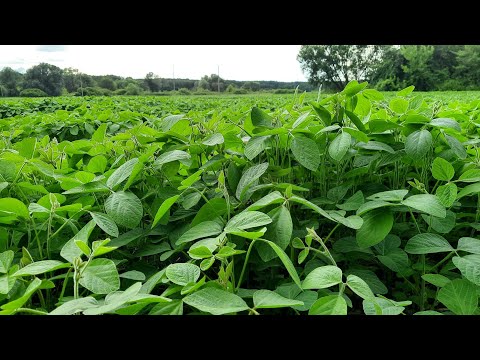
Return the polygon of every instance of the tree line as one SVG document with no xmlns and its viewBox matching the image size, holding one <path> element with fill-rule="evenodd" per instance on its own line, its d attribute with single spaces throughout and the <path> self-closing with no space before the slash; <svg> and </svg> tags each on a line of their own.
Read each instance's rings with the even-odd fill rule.
<svg viewBox="0 0 480 360">
<path fill-rule="evenodd" d="M 142 79 L 113 75 L 95 76 L 82 73 L 76 69 L 70 68 L 62 69 L 54 65 L 46 63 L 41 63 L 30 68 L 23 74 L 7 66 L 0 71 L 0 96 L 4 97 L 29 96 L 33 97 L 66 95 L 87 96 L 101 95 L 105 96 L 116 95 L 168 94 L 174 91 L 181 94 L 207 94 L 213 92 L 227 92 L 237 94 L 259 91 L 288 92 L 294 92 L 297 86 L 302 91 L 312 91 L 314 86 L 306 82 L 251 81 L 244 81 L 226 80 L 215 74 L 203 76 L 200 80 L 162 78 L 151 72 Z"/>
<path fill-rule="evenodd" d="M 315 86 L 323 85 L 324 88 L 341 91 L 350 80 L 367 81 L 378 90 L 399 90 L 413 84 L 417 90 L 424 91 L 447 90 L 480 90 L 480 45 L 403 45 L 399 46 L 387 45 L 306 45 L 301 47 L 297 58 L 310 83 Z"/>
</svg>

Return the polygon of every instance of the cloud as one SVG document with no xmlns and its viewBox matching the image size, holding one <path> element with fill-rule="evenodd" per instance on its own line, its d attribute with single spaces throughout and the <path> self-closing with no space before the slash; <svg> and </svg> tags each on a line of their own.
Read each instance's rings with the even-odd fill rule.
<svg viewBox="0 0 480 360">
<path fill-rule="evenodd" d="M 38 47 L 37 45 L 36 51 L 43 52 L 60 52 L 65 51 L 66 47 L 65 45 L 39 45 Z"/>
</svg>

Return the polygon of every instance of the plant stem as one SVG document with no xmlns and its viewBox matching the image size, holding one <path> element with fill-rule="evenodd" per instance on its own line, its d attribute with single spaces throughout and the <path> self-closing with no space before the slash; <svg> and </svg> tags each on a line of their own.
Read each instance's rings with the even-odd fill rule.
<svg viewBox="0 0 480 360">
<path fill-rule="evenodd" d="M 257 239 L 254 239 L 250 244 L 247 251 L 244 263 L 242 269 L 237 285 L 236 290 L 235 288 L 235 293 L 237 293 L 241 285 L 246 268 L 250 254 L 252 247 L 253 249 L 253 244 L 255 243 Z"/>
</svg>

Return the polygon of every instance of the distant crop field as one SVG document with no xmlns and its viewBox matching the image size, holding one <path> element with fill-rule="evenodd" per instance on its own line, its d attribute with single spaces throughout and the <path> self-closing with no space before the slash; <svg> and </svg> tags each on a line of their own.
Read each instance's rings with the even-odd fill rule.
<svg viewBox="0 0 480 360">
<path fill-rule="evenodd" d="M 452 92 L 416 93 L 411 86 L 399 92 L 381 93 L 353 80 L 340 94 L 313 93 L 204 96 L 145 96 L 25 98 L 0 99 L 0 314 L 70 315 L 74 314 L 175 315 L 189 314 L 316 315 L 480 314 L 478 304 L 480 285 L 480 132 L 480 92 Z"/>
</svg>

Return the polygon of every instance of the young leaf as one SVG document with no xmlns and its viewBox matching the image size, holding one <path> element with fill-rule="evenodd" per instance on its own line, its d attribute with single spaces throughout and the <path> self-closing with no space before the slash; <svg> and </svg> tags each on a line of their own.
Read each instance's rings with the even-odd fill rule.
<svg viewBox="0 0 480 360">
<path fill-rule="evenodd" d="M 425 156 L 432 146 L 433 142 L 431 133 L 427 130 L 422 130 L 420 131 L 416 131 L 412 133 L 406 138 L 405 145 L 406 154 L 415 159 L 419 159 Z"/>
<path fill-rule="evenodd" d="M 348 275 L 346 285 L 355 293 L 363 299 L 365 300 L 369 300 L 374 298 L 375 297 L 372 291 L 366 282 L 359 277 L 355 275 Z"/>
<path fill-rule="evenodd" d="M 132 172 L 135 165 L 139 160 L 138 158 L 133 158 L 122 165 L 111 174 L 106 183 L 109 188 L 112 189 L 129 177 Z"/>
<path fill-rule="evenodd" d="M 0 216 L 4 216 L 13 215 L 17 217 L 21 217 L 25 219 L 29 219 L 29 212 L 27 206 L 19 200 L 14 198 L 7 197 L 5 198 L 0 198 Z"/>
<path fill-rule="evenodd" d="M 227 291 L 211 287 L 208 287 L 200 290 L 184 298 L 183 301 L 187 304 L 203 312 L 207 312 L 216 315 L 220 315 L 244 311 L 249 309 L 249 307 L 242 298 Z"/>
<path fill-rule="evenodd" d="M 320 298 L 312 305 L 308 313 L 310 315 L 347 315 L 347 305 L 346 301 L 342 296 L 334 295 L 329 295 Z"/>
<path fill-rule="evenodd" d="M 265 308 L 277 308 L 297 306 L 303 306 L 304 304 L 302 301 L 294 300 L 286 298 L 280 295 L 275 292 L 268 290 L 257 290 L 253 295 L 254 307 L 258 309 Z"/>
<path fill-rule="evenodd" d="M 99 259 L 93 259 L 82 273 L 79 283 L 84 287 L 95 294 L 108 294 L 119 289 L 120 285 L 120 279 L 115 264 L 112 260 L 103 258 Z"/>
<path fill-rule="evenodd" d="M 405 247 L 405 252 L 412 254 L 424 254 L 444 252 L 450 252 L 454 250 L 452 246 L 448 242 L 445 238 L 437 234 L 427 233 L 416 235 L 410 239 L 407 243 Z"/>
<path fill-rule="evenodd" d="M 256 165 L 251 167 L 244 172 L 238 183 L 236 191 L 236 198 L 242 202 L 244 195 L 252 183 L 259 179 L 263 175 L 267 169 L 269 165 L 268 163 L 261 163 L 263 164 Z"/>
<path fill-rule="evenodd" d="M 91 220 L 72 238 L 64 245 L 60 253 L 61 256 L 68 261 L 73 264 L 74 259 L 79 256 L 81 256 L 82 252 L 75 242 L 77 239 L 88 244 L 89 237 L 96 225 L 95 221 Z"/>
<path fill-rule="evenodd" d="M 225 232 L 236 231 L 237 229 L 244 230 L 251 228 L 263 226 L 271 223 L 272 219 L 267 215 L 261 212 L 255 211 L 244 211 L 230 219 L 230 221 L 226 224 L 225 228 Z"/>
<path fill-rule="evenodd" d="M 343 158 L 347 152 L 350 147 L 351 141 L 351 135 L 346 132 L 341 132 L 330 144 L 328 148 L 328 153 L 336 162 L 340 162 Z"/>
<path fill-rule="evenodd" d="M 480 240 L 474 238 L 468 237 L 463 237 L 459 239 L 457 247 L 457 251 L 465 251 L 474 254 L 480 254 Z"/>
<path fill-rule="evenodd" d="M 422 211 L 433 216 L 444 218 L 446 217 L 446 208 L 442 205 L 440 201 L 436 196 L 428 194 L 421 194 L 419 195 L 413 195 L 409 197 L 401 202 L 404 205 L 420 211 Z"/>
<path fill-rule="evenodd" d="M 199 224 L 186 231 L 183 235 L 180 236 L 176 242 L 176 245 L 178 245 L 196 240 L 201 238 L 205 238 L 211 236 L 216 236 L 222 232 L 222 226 L 216 222 L 212 221 L 207 221 Z"/>
<path fill-rule="evenodd" d="M 0 273 L 7 273 L 14 258 L 14 252 L 11 250 L 7 250 L 7 251 L 0 253 Z"/>
<path fill-rule="evenodd" d="M 166 275 L 169 280 L 174 283 L 178 285 L 184 286 L 190 283 L 196 283 L 196 282 L 200 276 L 200 269 L 197 265 L 188 263 L 177 263 L 169 265 L 166 269 Z"/>
<path fill-rule="evenodd" d="M 379 243 L 389 234 L 393 226 L 393 215 L 387 207 L 386 209 L 377 209 L 370 211 L 362 216 L 363 220 L 363 224 L 361 228 L 357 230 L 356 238 L 358 245 L 362 248 L 370 247 Z"/>
<path fill-rule="evenodd" d="M 436 195 L 442 205 L 446 207 L 451 207 L 455 201 L 457 197 L 457 187 L 455 183 L 449 183 L 445 185 L 443 185 L 438 187 L 436 191 Z"/>
<path fill-rule="evenodd" d="M 105 202 L 105 209 L 107 214 L 114 220 L 116 224 L 127 228 L 132 229 L 138 226 L 143 216 L 143 207 L 141 201 L 135 194 L 130 192 L 119 191 L 110 195 Z"/>
<path fill-rule="evenodd" d="M 158 209 L 153 222 L 150 228 L 154 228 L 158 223 L 161 219 L 168 211 L 178 199 L 181 195 L 175 195 L 165 200 Z"/>
<path fill-rule="evenodd" d="M 321 154 L 315 141 L 311 139 L 304 136 L 295 136 L 292 142 L 290 147 L 292 151 L 294 158 L 303 166 L 308 169 L 312 171 L 316 171 L 320 163 Z"/>
<path fill-rule="evenodd" d="M 67 263 L 63 263 L 59 261 L 55 260 L 43 260 L 45 261 L 40 261 L 29 264 L 12 274 L 12 276 L 16 277 L 25 276 L 29 276 L 41 274 L 59 269 L 70 267 L 71 265 Z"/>
<path fill-rule="evenodd" d="M 455 171 L 453 167 L 449 162 L 442 158 L 438 157 L 433 161 L 432 166 L 432 173 L 433 177 L 437 180 L 446 181 L 450 181 L 453 177 L 455 173 Z"/>
<path fill-rule="evenodd" d="M 305 279 L 302 284 L 302 289 L 321 289 L 330 287 L 338 284 L 342 282 L 342 270 L 336 266 L 328 265 L 319 267 L 310 272 Z"/>
<path fill-rule="evenodd" d="M 118 228 L 114 221 L 107 215 L 102 213 L 94 212 L 90 212 L 90 214 L 97 225 L 110 236 L 117 237 L 119 236 L 119 233 Z"/>
<path fill-rule="evenodd" d="M 448 283 L 443 287 L 442 287 L 438 293 L 438 300 L 456 315 L 473 315 L 477 309 L 478 305 L 478 296 L 476 286 L 470 282 L 464 279 L 455 279 Z"/>
</svg>

